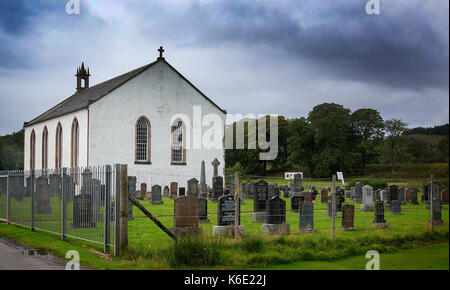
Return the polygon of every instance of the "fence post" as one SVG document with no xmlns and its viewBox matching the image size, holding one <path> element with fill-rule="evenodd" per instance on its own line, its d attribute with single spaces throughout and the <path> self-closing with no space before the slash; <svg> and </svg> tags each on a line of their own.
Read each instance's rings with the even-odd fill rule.
<svg viewBox="0 0 450 290">
<path fill-rule="evenodd" d="M 234 178 L 235 202 L 235 239 L 238 240 L 239 236 L 239 229 L 240 211 L 240 206 L 239 187 L 239 176 L 238 172 L 235 172 Z"/>
<path fill-rule="evenodd" d="M 30 203 L 31 209 L 30 214 L 31 218 L 30 223 L 30 230 L 33 231 L 34 231 L 35 219 L 35 211 L 34 202 L 35 196 L 34 191 L 35 183 L 34 185 L 35 172 L 34 170 L 30 170 L 30 185 L 28 186 L 30 189 Z"/>
<path fill-rule="evenodd" d="M 128 220 L 128 186 L 127 165 L 123 163 L 120 167 L 120 212 L 119 219 L 120 227 L 119 240 L 120 238 L 119 244 L 120 250 L 125 249 L 128 245 L 128 230 L 127 226 Z"/>
<path fill-rule="evenodd" d="M 104 204 L 104 253 L 109 253 L 110 233 L 110 201 L 111 191 L 110 193 L 111 187 L 111 166 L 109 165 L 104 166 L 105 172 L 105 183 Z"/>
<path fill-rule="evenodd" d="M 435 176 L 431 175 L 431 184 L 429 190 L 428 196 L 429 200 L 430 216 L 430 228 L 432 232 L 433 230 L 433 208 L 434 190 L 434 177 Z"/>
<path fill-rule="evenodd" d="M 115 205 L 115 228 L 114 249 L 114 256 L 118 256 L 120 252 L 120 223 L 119 219 L 120 211 L 120 167 L 119 163 L 114 165 L 115 183 L 115 191 L 114 195 Z"/>
<path fill-rule="evenodd" d="M 332 240 L 334 240 L 335 236 L 335 228 L 336 210 L 336 175 L 333 175 L 332 178 Z"/>
<path fill-rule="evenodd" d="M 62 204 L 61 221 L 61 238 L 64 242 L 66 239 L 66 224 L 67 220 L 66 207 L 66 199 L 64 187 L 65 187 L 64 181 L 64 177 L 67 173 L 67 168 L 63 168 L 61 174 L 61 200 Z"/>
<path fill-rule="evenodd" d="M 11 196 L 10 192 L 11 190 L 11 182 L 10 175 L 11 175 L 10 171 L 7 171 L 7 181 L 6 198 L 6 203 L 7 201 L 6 210 L 6 217 L 7 225 L 11 224 L 10 223 L 10 218 L 11 206 L 10 208 Z"/>
</svg>

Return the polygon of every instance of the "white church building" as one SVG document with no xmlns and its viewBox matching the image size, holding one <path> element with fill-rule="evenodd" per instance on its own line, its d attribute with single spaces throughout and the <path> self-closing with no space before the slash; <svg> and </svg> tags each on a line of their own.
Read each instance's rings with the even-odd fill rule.
<svg viewBox="0 0 450 290">
<path fill-rule="evenodd" d="M 210 186 L 213 173 L 212 161 L 217 158 L 220 163 L 218 174 L 223 176 L 225 165 L 224 134 L 226 111 L 222 109 L 198 89 L 164 59 L 162 46 L 156 61 L 144 66 L 94 86 L 89 86 L 90 71 L 82 64 L 77 71 L 77 90 L 75 94 L 29 122 L 24 123 L 24 170 L 35 169 L 67 168 L 124 164 L 128 164 L 128 175 L 137 177 L 138 184 L 145 182 L 150 186 L 158 184 L 163 187 L 175 181 L 180 187 L 187 186 L 187 180 L 194 178 L 200 179 L 201 163 L 204 159 L 206 166 L 206 181 Z M 201 141 L 204 132 L 208 132 L 217 146 L 204 146 Z"/>
</svg>

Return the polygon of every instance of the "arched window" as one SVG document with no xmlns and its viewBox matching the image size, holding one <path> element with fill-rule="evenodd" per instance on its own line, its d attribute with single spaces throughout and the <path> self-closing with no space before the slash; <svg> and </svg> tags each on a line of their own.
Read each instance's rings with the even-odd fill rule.
<svg viewBox="0 0 450 290">
<path fill-rule="evenodd" d="M 61 123 L 58 123 L 56 131 L 55 146 L 55 168 L 58 169 L 62 168 L 62 135 L 63 133 Z"/>
<path fill-rule="evenodd" d="M 46 126 L 45 126 L 43 131 L 42 138 L 42 169 L 48 169 L 48 131 Z"/>
<path fill-rule="evenodd" d="M 135 163 L 151 163 L 151 126 L 150 122 L 146 117 L 142 116 L 137 120 L 136 125 L 136 136 Z"/>
<path fill-rule="evenodd" d="M 184 138 L 185 131 L 185 127 L 184 123 L 180 120 L 178 120 L 174 122 L 174 123 L 171 127 L 171 135 L 172 133 L 171 140 L 171 165 L 185 164 L 186 162 L 185 136 Z"/>
<path fill-rule="evenodd" d="M 75 117 L 72 124 L 71 139 L 71 168 L 77 168 L 79 165 L 79 126 L 78 121 Z"/>
<path fill-rule="evenodd" d="M 34 128 L 31 133 L 30 142 L 30 170 L 34 170 L 35 168 L 35 151 L 36 145 L 35 147 L 36 138 Z"/>
</svg>

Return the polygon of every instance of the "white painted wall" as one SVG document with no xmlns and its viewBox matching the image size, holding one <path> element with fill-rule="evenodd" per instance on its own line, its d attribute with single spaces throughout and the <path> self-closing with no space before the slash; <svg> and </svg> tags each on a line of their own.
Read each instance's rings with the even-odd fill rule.
<svg viewBox="0 0 450 290">
<path fill-rule="evenodd" d="M 78 118 L 79 128 L 79 166 L 82 167 L 87 166 L 88 134 L 88 109 L 84 109 L 71 113 L 52 119 L 25 127 L 24 138 L 24 170 L 30 170 L 30 143 L 31 133 L 34 128 L 36 137 L 35 169 L 42 169 L 42 140 L 44 127 L 47 126 L 48 134 L 48 168 L 55 168 L 56 129 L 59 121 L 61 123 L 63 134 L 63 146 L 62 144 L 63 154 L 62 163 L 63 167 L 70 167 L 71 157 L 71 135 L 72 123 L 75 118 Z"/>
<path fill-rule="evenodd" d="M 220 116 L 224 125 L 225 119 L 225 114 L 207 100 L 185 81 L 164 62 L 158 62 L 147 70 L 98 101 L 90 105 L 89 158 L 89 164 L 93 166 L 118 163 L 127 164 L 129 175 L 137 176 L 138 185 L 142 182 L 146 182 L 150 191 L 153 184 L 158 184 L 164 187 L 174 181 L 179 183 L 179 187 L 187 187 L 187 180 L 194 177 L 200 181 L 201 161 L 205 159 L 206 167 L 206 181 L 210 187 L 213 171 L 211 163 L 215 157 L 220 161 L 219 174 L 224 175 L 224 150 L 189 149 L 186 153 L 187 166 L 171 165 L 170 144 L 170 121 L 173 115 L 181 113 L 187 115 L 191 121 L 191 134 L 192 136 L 193 105 L 201 106 L 202 116 L 213 113 Z M 145 116 L 151 121 L 151 165 L 135 164 L 135 123 L 140 116 Z M 209 128 L 203 126 L 203 131 Z"/>
</svg>

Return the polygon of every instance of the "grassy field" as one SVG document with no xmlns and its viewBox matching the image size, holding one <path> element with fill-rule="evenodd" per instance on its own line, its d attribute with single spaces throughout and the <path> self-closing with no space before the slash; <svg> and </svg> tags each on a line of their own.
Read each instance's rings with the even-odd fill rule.
<svg viewBox="0 0 450 290">
<path fill-rule="evenodd" d="M 379 229 L 371 226 L 375 213 L 359 211 L 359 204 L 355 204 L 355 226 L 357 230 L 353 232 L 340 231 L 340 219 L 337 219 L 337 231 L 335 240 L 331 241 L 331 219 L 326 216 L 326 204 L 314 203 L 314 226 L 317 232 L 313 234 L 305 234 L 297 233 L 298 223 L 298 214 L 288 211 L 286 221 L 291 227 L 291 235 L 283 237 L 266 235 L 261 232 L 261 224 L 252 222 L 249 214 L 253 209 L 253 200 L 246 200 L 242 208 L 241 222 L 245 227 L 245 238 L 237 242 L 231 239 L 212 236 L 212 227 L 217 221 L 217 203 L 208 202 L 209 224 L 201 224 L 204 238 L 199 240 L 188 240 L 176 244 L 161 230 L 138 210 L 134 207 L 134 220 L 129 221 L 129 249 L 119 257 L 113 257 L 101 253 L 103 246 L 78 240 L 70 239 L 66 242 L 59 241 L 59 236 L 39 232 L 31 232 L 27 229 L 0 224 L 0 235 L 17 240 L 32 247 L 47 249 L 57 256 L 64 257 L 67 250 L 79 249 L 82 265 L 98 269 L 243 269 L 264 268 L 269 265 L 275 269 L 308 269 L 312 264 L 323 265 L 324 269 L 331 267 L 326 265 L 335 265 L 339 269 L 347 269 L 347 260 L 362 258 L 367 250 L 375 249 L 384 255 L 404 255 L 404 263 L 397 267 L 420 268 L 423 264 L 419 258 L 409 254 L 409 250 L 429 249 L 431 245 L 440 245 L 448 243 L 448 205 L 443 205 L 442 216 L 445 224 L 436 228 L 434 233 L 429 233 L 427 221 L 430 216 L 425 204 L 413 205 L 409 204 L 402 207 L 403 215 L 392 215 L 389 211 L 385 210 L 385 218 L 390 226 L 390 229 Z M 173 200 L 163 197 L 164 205 L 151 205 L 149 201 L 140 202 L 168 228 L 173 227 Z M 329 187 L 330 183 L 317 182 L 310 184 L 319 187 Z M 290 210 L 290 200 L 286 198 L 286 207 Z M 432 264 L 434 268 L 439 268 L 442 263 L 435 260 L 439 265 Z M 41 219 L 40 224 L 45 227 L 45 219 Z M 403 185 L 411 185 L 410 181 Z M 448 249 L 446 255 L 448 260 Z"/>
</svg>

